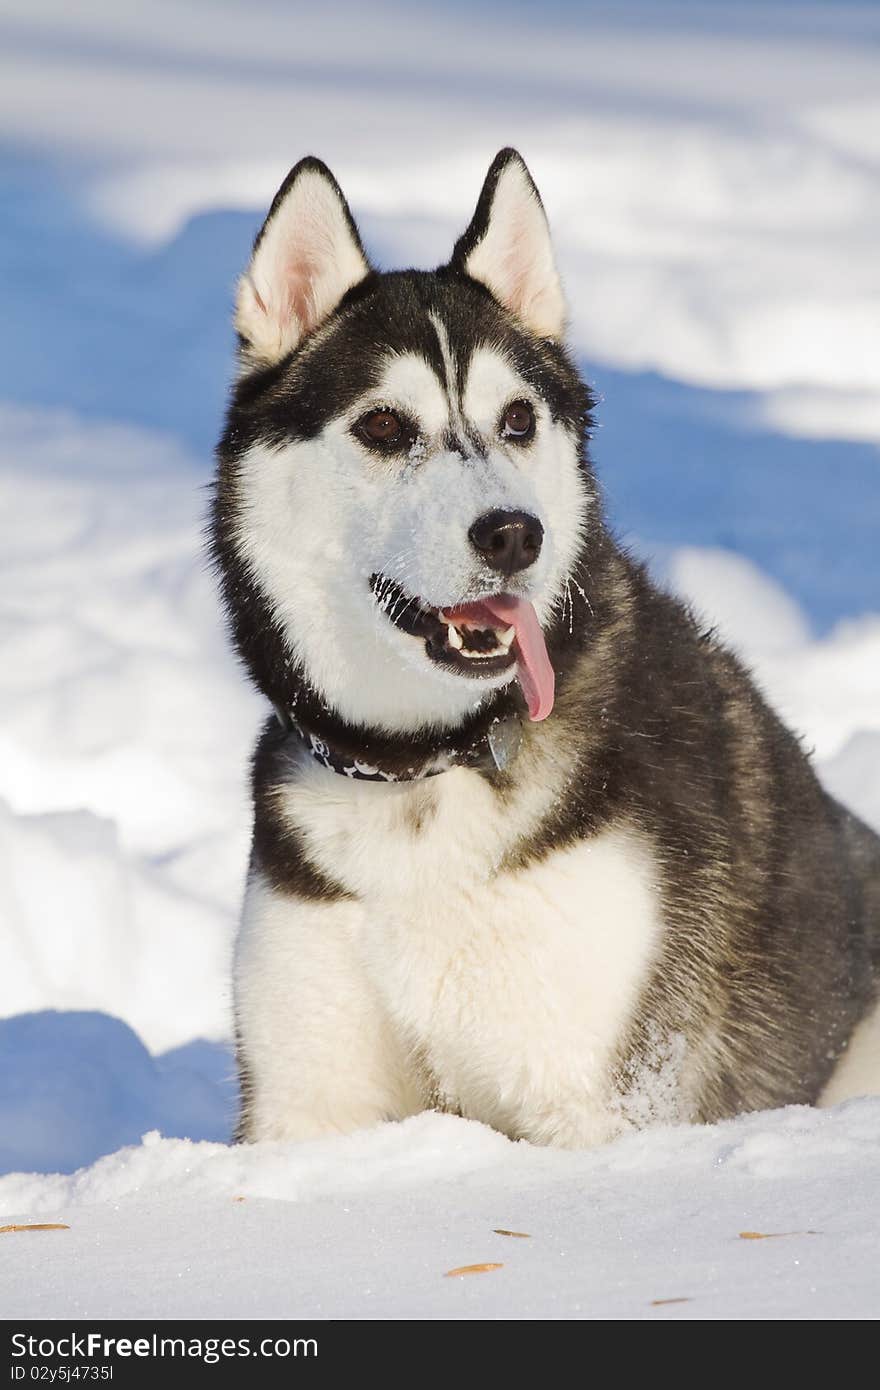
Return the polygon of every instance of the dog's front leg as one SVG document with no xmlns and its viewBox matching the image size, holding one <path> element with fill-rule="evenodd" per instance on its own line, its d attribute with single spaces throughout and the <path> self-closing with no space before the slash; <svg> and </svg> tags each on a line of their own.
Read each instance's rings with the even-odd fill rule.
<svg viewBox="0 0 880 1390">
<path fill-rule="evenodd" d="M 242 1099 L 238 1138 L 248 1141 L 267 1139 L 305 1139 L 352 1130 L 412 1114 L 424 1107 L 417 1085 L 408 1073 L 405 1051 L 360 964 L 356 944 L 362 921 L 362 907 L 353 901 L 315 901 L 276 890 L 253 873 L 248 887 L 235 961 L 235 1006 Z"/>
</svg>

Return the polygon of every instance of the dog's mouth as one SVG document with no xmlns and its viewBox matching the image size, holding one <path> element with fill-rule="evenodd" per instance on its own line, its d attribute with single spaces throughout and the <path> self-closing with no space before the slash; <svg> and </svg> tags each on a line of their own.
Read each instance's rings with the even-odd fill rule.
<svg viewBox="0 0 880 1390">
<path fill-rule="evenodd" d="M 515 669 L 528 705 L 530 720 L 543 720 L 553 708 L 555 677 L 534 607 L 527 600 L 507 594 L 487 597 L 477 602 L 450 608 L 436 608 L 409 594 L 397 583 L 377 574 L 370 578 L 371 589 L 386 617 L 401 631 L 424 642 L 426 655 L 435 664 L 466 678 L 486 679 Z"/>
</svg>

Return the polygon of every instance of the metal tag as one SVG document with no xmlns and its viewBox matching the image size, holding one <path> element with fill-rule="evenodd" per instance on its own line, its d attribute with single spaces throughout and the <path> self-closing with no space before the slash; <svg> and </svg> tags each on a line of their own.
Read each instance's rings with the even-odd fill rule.
<svg viewBox="0 0 880 1390">
<path fill-rule="evenodd" d="M 516 714 L 503 719 L 494 720 L 488 729 L 486 737 L 495 766 L 498 771 L 504 771 L 512 762 L 518 753 L 522 740 L 522 728 L 520 719 Z"/>
</svg>

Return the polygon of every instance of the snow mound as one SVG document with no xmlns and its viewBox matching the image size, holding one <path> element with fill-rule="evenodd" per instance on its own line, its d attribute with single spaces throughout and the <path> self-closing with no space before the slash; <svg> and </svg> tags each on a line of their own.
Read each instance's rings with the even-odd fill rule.
<svg viewBox="0 0 880 1390">
<path fill-rule="evenodd" d="M 0 922 L 2 926 L 4 966 L 0 979 L 0 1015 L 49 1007 L 101 1009 L 123 1016 L 149 1045 L 163 1050 L 199 1037 L 224 1038 L 230 1034 L 228 1008 L 230 959 L 229 938 L 235 912 L 234 898 L 222 909 L 204 900 L 198 892 L 175 884 L 171 875 L 144 857 L 123 852 L 117 824 L 83 810 L 36 816 L 16 816 L 0 801 Z"/>
<path fill-rule="evenodd" d="M 5 597 L 0 619 L 4 658 L 0 681 L 0 790 L 18 813 L 84 806 L 117 822 L 124 847 L 157 856 L 225 829 L 230 803 L 244 800 L 243 759 L 260 706 L 236 675 L 201 541 L 207 501 L 205 473 L 172 438 L 153 431 L 84 422 L 61 412 L 36 413 L 5 406 L 0 407 L 0 563 Z M 212 759 L 218 740 L 228 744 L 229 757 Z"/>
<path fill-rule="evenodd" d="M 248 841 L 246 765 L 261 705 L 241 680 L 224 638 L 221 616 L 202 554 L 203 476 L 173 439 L 132 428 L 85 424 L 62 414 L 39 415 L 6 407 L 0 411 L 0 575 L 4 596 L 0 618 L 0 900 L 5 946 L 0 986 L 0 1014 L 53 1007 L 98 1009 L 125 1018 L 151 1047 L 164 1049 L 199 1037 L 227 1037 L 229 938 L 244 877 Z"/>
<path fill-rule="evenodd" d="M 165 1134 L 224 1141 L 231 1136 L 235 1106 L 234 1063 L 229 1051 L 221 1045 L 195 1042 L 154 1059 L 134 1032 L 120 1020 L 95 1012 L 49 1012 L 20 1015 L 0 1022 L 0 1170 L 72 1171 L 94 1162 L 101 1155 L 137 1142 L 146 1129 L 161 1129 Z"/>
</svg>

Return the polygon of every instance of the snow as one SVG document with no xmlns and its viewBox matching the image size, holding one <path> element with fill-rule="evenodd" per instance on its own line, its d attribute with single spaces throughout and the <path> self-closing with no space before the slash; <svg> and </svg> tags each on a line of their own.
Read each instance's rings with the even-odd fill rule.
<svg viewBox="0 0 880 1390">
<path fill-rule="evenodd" d="M 42 0 L 39 30 L 26 0 L 6 0 L 0 20 L 0 166 L 3 170 L 4 343 L 0 344 L 0 933 L 0 1223 L 53 1218 L 71 1230 L 4 1237 L 0 1292 L 5 1316 L 869 1317 L 878 1313 L 876 1163 L 880 1102 L 752 1116 L 711 1128 L 654 1129 L 590 1154 L 551 1153 L 512 1143 L 478 1125 L 439 1115 L 303 1147 L 226 1148 L 235 1110 L 228 963 L 248 851 L 247 759 L 264 707 L 246 686 L 228 648 L 201 543 L 211 459 L 231 358 L 228 299 L 262 211 L 291 161 L 311 148 L 334 166 L 380 262 L 433 264 L 448 254 L 496 148 L 515 142 L 532 165 L 553 219 L 580 358 L 602 397 L 594 452 L 621 535 L 747 659 L 768 696 L 802 735 L 828 788 L 880 830 L 880 436 L 876 228 L 880 199 L 877 87 L 880 16 L 873 6 L 676 4 L 564 5 L 470 9 L 373 6 L 368 33 L 362 10 L 316 14 L 262 0 L 212 7 L 209 25 L 200 0 L 156 0 L 149 8 Z M 444 1280 L 454 1266 L 500 1260 L 503 1270 Z M 739 1240 L 741 1231 L 806 1232 L 764 1241 Z M 495 1226 L 529 1232 L 528 1241 L 493 1234 Z"/>
<path fill-rule="evenodd" d="M 18 0 L 0 18 L 0 119 L 12 137 L 63 158 L 89 156 L 79 204 L 113 231 L 154 246 L 171 242 L 194 215 L 235 207 L 265 209 L 297 149 L 314 148 L 330 161 L 384 253 L 412 257 L 417 225 L 427 262 L 442 255 L 496 148 L 517 142 L 540 174 L 574 311 L 575 341 L 590 358 L 636 371 L 654 370 L 692 384 L 757 392 L 756 417 L 782 431 L 819 438 L 880 439 L 876 402 L 880 370 L 875 344 L 880 298 L 875 236 L 880 207 L 876 11 L 851 8 L 831 34 L 814 12 L 796 33 L 780 7 L 752 6 L 745 26 L 736 6 L 710 6 L 715 32 L 701 31 L 699 6 L 685 6 L 677 23 L 651 6 L 627 4 L 583 18 L 518 10 L 517 25 L 501 24 L 494 4 L 468 15 L 468 44 L 434 7 L 420 11 L 417 35 L 407 13 L 387 3 L 378 45 L 375 18 L 349 6 L 324 15 L 266 3 L 227 5 L 205 26 L 199 4 L 158 3 L 135 11 L 99 0 L 74 8 L 52 2 L 54 40 L 35 34 Z M 498 76 L 516 70 L 515 89 Z"/>
<path fill-rule="evenodd" d="M 195 1041 L 153 1057 L 129 1026 L 103 1013 L 68 1011 L 29 1012 L 0 1021 L 0 1053 L 7 1062 L 0 1077 L 0 1114 L 4 1118 L 0 1142 L 0 1171 L 33 1168 L 72 1172 L 125 1145 L 138 1142 L 145 1129 L 158 1128 L 166 1135 L 223 1141 L 228 1138 L 237 1100 L 232 1056 L 223 1044 Z"/>
<path fill-rule="evenodd" d="M 665 1128 L 631 1135 L 595 1152 L 568 1153 L 515 1144 L 473 1122 L 432 1114 L 333 1140 L 236 1148 L 147 1135 L 140 1146 L 127 1148 L 70 1177 L 15 1175 L 0 1179 L 3 1220 L 65 1222 L 70 1230 L 4 1236 L 4 1316 L 69 1317 L 481 1318 L 873 1318 L 880 1305 L 875 1258 L 880 1225 L 875 1172 L 880 1130 L 880 1100 L 862 1100 L 827 1113 L 798 1107 L 708 1127 Z M 448 1270 L 495 1262 L 501 1269 L 448 1279 Z"/>
<path fill-rule="evenodd" d="M 7 409 L 0 414 L 0 565 L 4 594 L 0 623 L 5 657 L 0 676 L 0 896 L 6 935 L 0 1006 L 5 1013 L 42 1008 L 98 1008 L 128 1021 L 150 1047 L 164 1049 L 200 1037 L 228 1037 L 229 938 L 241 889 L 248 842 L 246 762 L 262 706 L 241 681 L 225 641 L 217 601 L 201 548 L 205 478 L 174 440 L 128 427 L 83 424 L 68 417 Z"/>
</svg>

